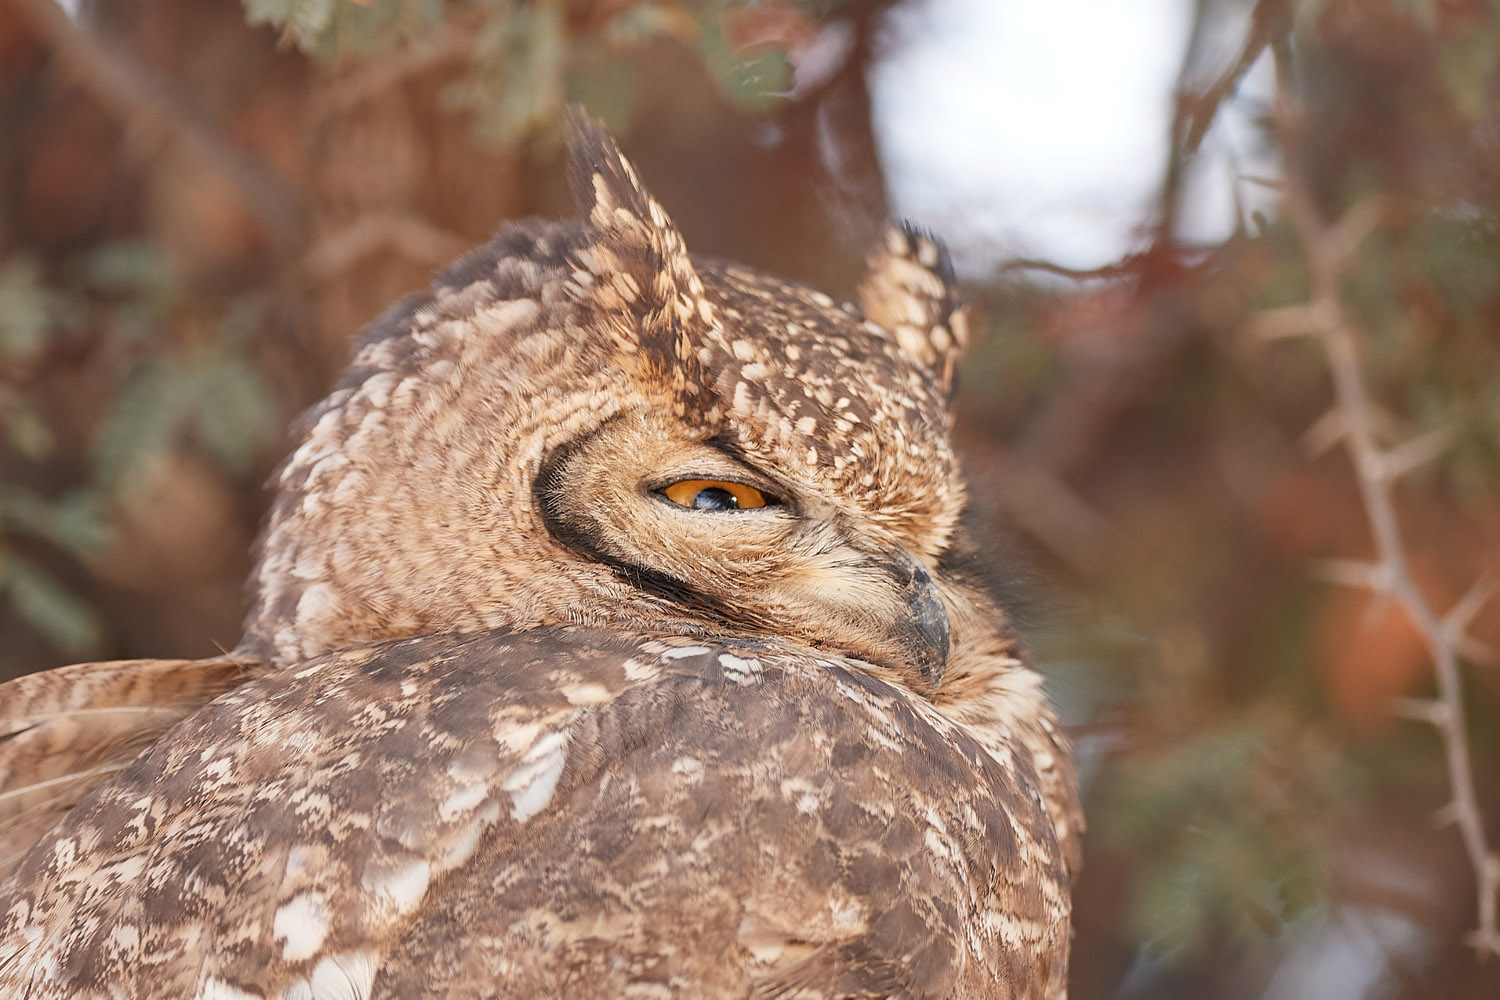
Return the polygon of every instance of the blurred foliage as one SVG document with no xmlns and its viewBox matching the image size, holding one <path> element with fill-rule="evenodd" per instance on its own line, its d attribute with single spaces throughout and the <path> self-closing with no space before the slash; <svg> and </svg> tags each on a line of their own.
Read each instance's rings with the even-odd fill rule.
<svg viewBox="0 0 1500 1000">
<path fill-rule="evenodd" d="M 1191 0 L 1195 14 L 1157 217 L 1137 253 L 1092 276 L 1004 268 L 969 290 L 988 322 L 965 364 L 959 421 L 977 512 L 1018 539 L 997 570 L 1036 565 L 1030 626 L 1057 699 L 1073 723 L 1091 827 L 1077 905 L 1073 997 L 1277 997 L 1307 949 L 1329 947 L 1326 928 L 1404 927 L 1377 949 L 1341 953 L 1387 996 L 1495 996 L 1500 974 L 1464 950 L 1474 891 L 1456 835 L 1430 826 L 1449 782 L 1431 730 L 1394 720 L 1390 700 L 1431 692 L 1431 664 L 1417 634 L 1389 604 L 1314 578 L 1319 559 L 1367 559 L 1373 547 L 1356 480 L 1323 419 L 1332 401 L 1326 363 L 1313 343 L 1259 343 L 1244 333 L 1258 314 L 1305 300 L 1310 271 L 1293 225 L 1273 208 L 1245 212 L 1239 230 L 1217 246 L 1183 246 L 1174 229 L 1198 147 L 1185 123 L 1207 123 L 1208 144 L 1227 106 L 1250 112 L 1260 147 L 1301 170 L 1325 219 L 1375 198 L 1380 218 L 1342 283 L 1386 447 L 1446 428 L 1449 447 L 1396 486 L 1414 576 L 1435 607 L 1445 609 L 1500 556 L 1500 7 L 1485 0 Z M 565 211 L 554 132 L 562 104 L 579 100 L 614 127 L 694 246 L 818 282 L 859 268 L 850 208 L 877 214 L 884 202 L 865 77 L 888 44 L 881 0 L 368 0 L 244 0 L 243 6 L 105 1 L 89 5 L 105 58 L 129 58 L 123 78 L 152 80 L 129 97 L 53 67 L 53 54 L 79 45 L 0 8 L 0 173 L 15 190 L 0 200 L 0 583 L 0 677 L 79 655 L 191 655 L 233 645 L 263 479 L 287 447 L 279 429 L 333 383 L 357 328 L 504 217 Z M 1477 783 L 1492 829 L 1500 829 L 1500 730 L 1495 727 L 1500 614 L 1490 605 L 1475 622 L 1468 688 Z M 1243 70 L 1279 54 L 1275 101 L 1296 114 L 1297 150 L 1285 150 L 1273 102 L 1240 91 Z M 292 229 L 262 215 L 267 187 L 296 208 Z M 181 101 L 133 109 L 164 88 Z M 800 76 L 811 51 L 832 62 Z M 203 121 L 229 140 L 202 142 Z M 1303 995 L 1355 996 L 1324 985 Z"/>
<path fill-rule="evenodd" d="M 1139 938 L 1155 951 L 1187 960 L 1219 934 L 1236 937 L 1280 934 L 1283 927 L 1326 898 L 1327 876 L 1321 865 L 1329 845 L 1319 842 L 1319 815 L 1334 795 L 1333 761 L 1291 757 L 1277 748 L 1288 738 L 1300 738 L 1290 720 L 1264 717 L 1230 719 L 1175 743 L 1120 760 L 1094 813 L 1108 849 L 1128 854 L 1138 868 L 1140 883 L 1130 917 Z M 1318 758 L 1332 757 L 1327 748 L 1319 748 Z"/>
<path fill-rule="evenodd" d="M 103 406 L 93 429 L 89 472 L 58 497 L 21 485 L 0 489 L 0 585 L 19 618 L 73 657 L 100 652 L 103 637 L 99 617 L 89 603 L 12 541 L 18 538 L 42 542 L 73 559 L 88 561 L 108 544 L 107 510 L 114 499 L 130 491 L 158 458 L 188 439 L 234 475 L 249 472 L 256 449 L 267 442 L 275 426 L 273 396 L 264 378 L 245 355 L 260 318 L 252 298 L 237 299 L 186 338 L 172 335 L 203 320 L 188 314 L 187 292 L 162 254 L 147 242 L 122 240 L 103 243 L 67 269 L 67 281 L 49 284 L 36 257 L 20 253 L 0 263 L 0 351 L 7 375 L 0 387 L 0 412 L 9 448 L 25 463 L 43 467 L 58 456 L 60 435 L 49 421 L 49 410 L 47 369 L 86 350 L 105 357 Z"/>
<path fill-rule="evenodd" d="M 790 65 L 784 51 L 774 45 L 733 46 L 726 37 L 725 23 L 733 24 L 740 10 L 761 21 L 757 3 L 742 0 L 699 0 L 689 3 L 618 0 L 608 3 L 549 0 L 376 0 L 361 4 L 331 0 L 243 0 L 249 23 L 275 26 L 302 50 L 328 63 L 370 57 L 406 41 L 431 36 L 449 14 L 475 32 L 468 75 L 448 88 L 447 103 L 472 115 L 486 139 L 503 144 L 516 143 L 557 118 L 566 100 L 583 101 L 613 127 L 623 126 L 633 108 L 636 79 L 629 61 L 618 56 L 659 37 L 669 37 L 694 49 L 731 105 L 758 111 L 785 97 L 790 87 Z M 773 15 L 783 20 L 803 18 L 797 7 L 787 4 Z M 825 14 L 837 4 L 818 3 L 809 6 Z"/>
</svg>

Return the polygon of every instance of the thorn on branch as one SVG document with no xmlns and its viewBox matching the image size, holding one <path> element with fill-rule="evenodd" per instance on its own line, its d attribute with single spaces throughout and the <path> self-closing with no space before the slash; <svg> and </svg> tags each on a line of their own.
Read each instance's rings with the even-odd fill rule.
<svg viewBox="0 0 1500 1000">
<path fill-rule="evenodd" d="M 1376 469 L 1371 470 L 1385 481 L 1391 482 L 1436 459 L 1449 447 L 1452 438 L 1451 428 L 1440 428 L 1405 442 L 1390 450 L 1377 455 Z"/>
<path fill-rule="evenodd" d="M 1457 802 L 1451 801 L 1431 814 L 1430 823 L 1436 829 L 1443 829 L 1457 824 L 1461 817 L 1461 808 Z"/>
<path fill-rule="evenodd" d="M 1352 259 L 1360 246 L 1376 229 L 1385 213 L 1386 198 L 1377 195 L 1362 199 L 1347 210 L 1332 227 L 1323 233 L 1319 248 L 1325 259 L 1333 263 L 1339 273 Z"/>
<path fill-rule="evenodd" d="M 1442 626 L 1447 638 L 1456 644 L 1464 641 L 1468 629 L 1479 612 L 1488 602 L 1495 592 L 1497 581 L 1495 572 L 1489 569 L 1477 579 L 1460 599 L 1444 616 Z"/>
<path fill-rule="evenodd" d="M 1286 188 L 1285 180 L 1280 177 L 1274 177 L 1244 173 L 1239 173 L 1238 180 L 1278 192 L 1283 192 Z"/>
<path fill-rule="evenodd" d="M 1440 729 L 1447 728 L 1452 723 L 1453 715 L 1449 705 L 1439 700 L 1402 698 L 1393 700 L 1391 704 L 1391 712 L 1398 717 L 1430 724 Z"/>
<path fill-rule="evenodd" d="M 1310 458 L 1320 457 L 1348 437 L 1349 426 L 1346 414 L 1340 409 L 1335 407 L 1324 414 L 1305 431 L 1301 439 L 1301 445 Z"/>
<path fill-rule="evenodd" d="M 1487 933 L 1476 930 L 1468 933 L 1465 937 L 1465 944 L 1477 951 L 1479 959 L 1485 959 L 1494 955 L 1500 955 L 1500 933 L 1491 932 Z"/>
<path fill-rule="evenodd" d="M 1308 303 L 1272 309 L 1259 313 L 1244 329 L 1244 334 L 1254 339 L 1269 342 L 1300 337 L 1321 335 L 1337 325 L 1337 316 L 1323 303 Z"/>
<path fill-rule="evenodd" d="M 1389 593 L 1394 589 L 1395 575 L 1390 566 L 1383 562 L 1372 563 L 1353 560 L 1326 559 L 1315 562 L 1312 568 L 1314 575 L 1329 582 L 1358 589 L 1364 589 L 1379 593 Z"/>
<path fill-rule="evenodd" d="M 1500 666 L 1500 652 L 1490 645 L 1470 635 L 1466 634 L 1455 643 L 1455 652 L 1469 661 L 1491 667 Z"/>
</svg>

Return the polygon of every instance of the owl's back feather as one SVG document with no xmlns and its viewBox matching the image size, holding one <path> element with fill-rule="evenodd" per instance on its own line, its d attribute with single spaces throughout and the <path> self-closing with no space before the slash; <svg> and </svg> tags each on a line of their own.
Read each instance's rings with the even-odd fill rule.
<svg viewBox="0 0 1500 1000">
<path fill-rule="evenodd" d="M 0 890 L 0 987 L 39 1000 L 100 995 L 526 998 L 627 996 L 833 998 L 921 996 L 999 1000 L 1061 996 L 1068 943 L 1066 878 L 1036 771 L 1019 756 L 1003 763 L 956 725 L 848 661 L 780 642 L 730 643 L 564 627 L 468 637 L 432 636 L 341 651 L 246 684 L 177 727 L 64 820 Z"/>
<path fill-rule="evenodd" d="M 0 881 L 4 880 L 19 858 L 75 805 L 178 722 L 255 674 L 254 665 L 228 657 L 201 660 L 153 659 L 83 663 L 22 677 L 0 685 Z"/>
</svg>

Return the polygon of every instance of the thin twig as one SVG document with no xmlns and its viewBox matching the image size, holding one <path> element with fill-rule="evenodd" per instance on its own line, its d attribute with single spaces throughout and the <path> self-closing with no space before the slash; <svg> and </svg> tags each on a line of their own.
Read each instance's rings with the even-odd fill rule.
<svg viewBox="0 0 1500 1000">
<path fill-rule="evenodd" d="M 1120 262 L 1087 269 L 1074 268 L 1045 259 L 1017 257 L 1003 261 L 997 268 L 997 273 L 1002 275 L 1020 271 L 1033 271 L 1042 272 L 1065 278 L 1077 280 L 1115 279 L 1127 277 L 1135 273 L 1136 269 L 1132 257 Z"/>
<path fill-rule="evenodd" d="M 1232 101 L 1244 79 L 1262 55 L 1283 32 L 1291 13 L 1287 0 L 1257 0 L 1251 12 L 1251 21 L 1236 59 L 1206 86 L 1195 86 L 1196 63 L 1205 45 L 1203 40 L 1218 36 L 1212 21 L 1216 5 L 1202 2 L 1196 4 L 1189 41 L 1178 76 L 1176 105 L 1171 125 L 1170 152 L 1158 199 L 1157 241 L 1167 243 L 1174 239 L 1188 172 L 1210 128 L 1224 107 Z"/>
<path fill-rule="evenodd" d="M 296 232 L 299 216 L 298 199 L 294 191 L 253 159 L 233 147 L 186 98 L 126 52 L 107 44 L 86 28 L 74 23 L 54 0 L 13 0 L 14 7 L 46 43 L 65 69 L 107 111 L 119 118 L 128 130 L 177 138 L 203 163 L 229 180 L 280 237 Z"/>
<path fill-rule="evenodd" d="M 1457 826 L 1477 884 L 1477 926 L 1467 940 L 1481 955 L 1500 954 L 1500 924 L 1496 917 L 1500 896 L 1500 864 L 1488 840 L 1476 792 L 1465 722 L 1460 653 L 1472 640 L 1466 629 L 1489 595 L 1490 579 L 1482 579 L 1446 617 L 1436 613 L 1414 581 L 1392 495 L 1392 484 L 1402 473 L 1439 454 L 1448 436 L 1437 431 L 1387 451 L 1382 448 L 1377 431 L 1380 414 L 1371 399 L 1360 364 L 1360 333 L 1347 314 L 1341 295 L 1342 280 L 1362 239 L 1378 225 L 1382 208 L 1379 200 L 1363 200 L 1331 226 L 1321 219 L 1297 162 L 1296 127 L 1285 107 L 1278 114 L 1289 161 L 1284 206 L 1300 237 L 1311 273 L 1308 302 L 1262 317 L 1257 334 L 1272 340 L 1298 332 L 1314 336 L 1324 348 L 1333 383 L 1338 437 L 1352 458 L 1363 503 L 1371 525 L 1377 552 L 1376 563 L 1329 562 L 1323 573 L 1341 583 L 1371 589 L 1399 604 L 1420 634 L 1434 665 L 1437 695 L 1431 700 L 1405 700 L 1394 706 L 1397 714 L 1434 726 L 1442 743 L 1451 785 L 1451 801 L 1440 813 Z"/>
</svg>

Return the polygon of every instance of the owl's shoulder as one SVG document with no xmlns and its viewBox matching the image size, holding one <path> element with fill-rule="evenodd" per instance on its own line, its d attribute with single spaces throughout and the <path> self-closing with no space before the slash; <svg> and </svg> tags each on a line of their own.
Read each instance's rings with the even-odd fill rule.
<svg viewBox="0 0 1500 1000">
<path fill-rule="evenodd" d="M 189 994 L 211 979 L 227 986 L 330 975 L 378 976 L 395 996 L 402 982 L 443 982 L 457 996 L 484 978 L 512 976 L 513 995 L 551 995 L 565 974 L 620 975 L 622 953 L 703 984 L 804 982 L 813 997 L 857 984 L 882 991 L 918 970 L 941 995 L 971 976 L 1000 975 L 979 959 L 1014 949 L 964 947 L 965 938 L 1006 936 L 1065 950 L 1065 881 L 1032 768 L 1025 761 L 1002 764 L 927 704 L 849 663 L 777 643 L 729 643 L 562 628 L 393 641 L 339 652 L 250 682 L 191 717 L 81 806 L 24 861 L 0 896 L 0 982 L 17 973 L 37 942 L 61 956 L 88 956 L 82 982 L 146 976 L 137 959 L 177 954 L 148 974 Z M 1036 876 L 1028 893 L 1005 897 L 1018 866 Z M 670 945 L 686 938 L 706 942 L 687 956 Z"/>
</svg>

